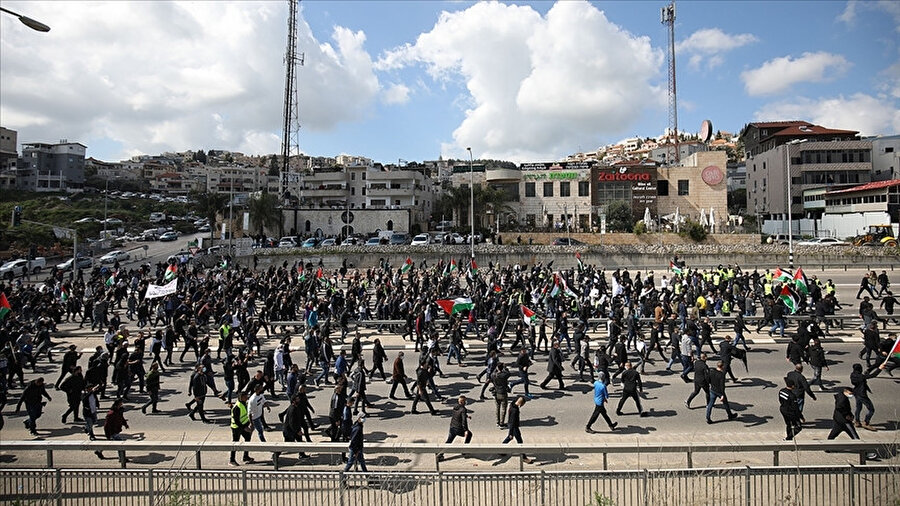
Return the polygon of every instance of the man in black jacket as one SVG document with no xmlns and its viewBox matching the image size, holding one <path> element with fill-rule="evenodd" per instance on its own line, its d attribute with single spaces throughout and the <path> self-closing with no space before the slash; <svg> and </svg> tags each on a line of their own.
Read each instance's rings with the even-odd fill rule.
<svg viewBox="0 0 900 506">
<path fill-rule="evenodd" d="M 23 403 L 25 404 L 28 417 L 23 423 L 29 430 L 32 435 L 38 435 L 37 431 L 36 421 L 42 414 L 42 410 L 43 406 L 42 397 L 45 397 L 48 401 L 52 400 L 46 389 L 43 377 L 39 377 L 28 384 L 24 390 L 20 399 L 16 407 L 15 412 L 19 412 Z"/>
<path fill-rule="evenodd" d="M 853 397 L 853 389 L 850 387 L 844 387 L 839 392 L 834 395 L 835 403 L 833 414 L 833 426 L 827 439 L 831 440 L 836 438 L 840 433 L 845 432 L 854 440 L 860 439 L 858 434 L 854 427 L 850 401 Z"/>
<path fill-rule="evenodd" d="M 83 375 L 81 366 L 77 366 L 71 371 L 71 375 L 66 378 L 60 385 L 60 389 L 66 393 L 68 408 L 62 415 L 62 423 L 65 424 L 68 414 L 72 413 L 74 417 L 75 422 L 81 422 L 82 420 L 79 416 L 79 409 L 81 402 L 82 395 L 86 385 Z"/>
<path fill-rule="evenodd" d="M 368 472 L 364 458 L 363 452 L 364 444 L 364 435 L 363 430 L 364 426 L 365 416 L 360 416 L 352 426 L 351 431 L 349 445 L 349 451 L 350 455 L 344 468 L 344 472 L 349 471 L 357 462 L 363 472 Z"/>
<path fill-rule="evenodd" d="M 794 392 L 797 397 L 798 409 L 801 421 L 805 421 L 803 414 L 805 400 L 805 396 L 808 394 L 813 400 L 817 400 L 814 393 L 812 391 L 808 382 L 802 373 L 803 369 L 803 365 L 798 363 L 795 366 L 794 370 L 789 372 L 786 377 L 794 382 L 796 388 Z"/>
<path fill-rule="evenodd" d="M 709 398 L 706 411 L 706 420 L 707 424 L 713 423 L 711 419 L 711 412 L 716 400 L 721 398 L 729 420 L 737 418 L 737 414 L 732 412 L 725 392 L 725 377 L 724 362 L 718 361 L 716 369 L 709 370 Z"/>
<path fill-rule="evenodd" d="M 505 422 L 508 406 L 508 397 L 510 388 L 509 383 L 510 371 L 502 362 L 498 362 L 494 372 L 491 374 L 491 383 L 493 384 L 496 409 L 497 426 L 502 428 L 508 426 Z"/>
<path fill-rule="evenodd" d="M 709 368 L 706 361 L 708 357 L 706 353 L 702 353 L 699 360 L 694 361 L 694 378 L 693 376 L 694 389 L 693 393 L 686 399 L 684 403 L 687 408 L 690 409 L 690 403 L 698 394 L 702 389 L 705 393 L 704 399 L 708 401 L 710 393 L 709 372 Z"/>
<path fill-rule="evenodd" d="M 283 412 L 281 417 L 283 421 L 282 431 L 283 437 L 285 442 L 293 442 L 302 441 L 305 425 L 304 415 L 300 405 L 300 397 L 295 395 L 291 400 L 290 406 Z M 299 453 L 299 458 L 310 458 L 303 451 Z M 275 452 L 273 458 L 277 460 L 281 452 Z M 306 434 L 308 440 L 308 428 Z"/>
<path fill-rule="evenodd" d="M 731 340 L 732 340 L 731 336 L 726 335 L 720 345 L 719 354 L 720 352 L 720 357 L 724 365 L 724 370 L 728 375 L 732 381 L 737 382 L 738 380 L 733 373 L 731 365 L 732 359 L 734 358 L 736 349 Z"/>
<path fill-rule="evenodd" d="M 452 408 L 451 420 L 448 438 L 445 444 L 450 444 L 458 436 L 465 437 L 465 444 L 469 444 L 472 438 L 472 434 L 468 427 L 468 419 L 472 418 L 467 414 L 471 412 L 466 407 L 466 397 L 461 395 L 458 399 L 458 404 Z"/>
<path fill-rule="evenodd" d="M 616 412 L 617 416 L 622 416 L 622 408 L 625 402 L 629 398 L 633 398 L 636 404 L 641 417 L 647 416 L 647 413 L 643 411 L 640 400 L 639 395 L 643 393 L 643 389 L 640 375 L 637 370 L 633 369 L 632 363 L 628 360 L 625 364 L 625 371 L 622 375 L 622 396 L 618 404 Z"/>
<path fill-rule="evenodd" d="M 851 383 L 854 389 L 853 393 L 856 399 L 856 405 L 854 415 L 856 427 L 862 427 L 872 431 L 877 431 L 877 429 L 869 423 L 874 415 L 874 406 L 868 395 L 871 391 L 868 386 L 867 380 L 877 376 L 886 366 L 883 364 L 873 371 L 868 373 L 862 372 L 862 364 L 853 364 L 853 371 L 850 376 Z M 860 415 L 864 404 L 867 409 L 867 413 L 863 422 L 860 422 Z"/>
<path fill-rule="evenodd" d="M 541 389 L 547 389 L 547 385 L 551 379 L 557 379 L 560 391 L 565 389 L 562 376 L 563 366 L 563 358 L 558 339 L 554 340 L 549 355 L 547 369 L 548 371 L 548 375 L 540 385 Z"/>
<path fill-rule="evenodd" d="M 55 389 L 59 390 L 62 382 L 66 375 L 72 372 L 81 356 L 81 353 L 77 352 L 77 348 L 75 344 L 68 346 L 68 349 L 63 356 L 60 375 L 55 385 Z"/>
<path fill-rule="evenodd" d="M 780 413 L 782 414 L 786 427 L 786 436 L 785 441 L 789 441 L 802 430 L 800 423 L 800 414 L 797 405 L 797 398 L 794 392 L 796 387 L 793 381 L 789 378 L 785 378 L 785 387 L 779 391 Z"/>
</svg>

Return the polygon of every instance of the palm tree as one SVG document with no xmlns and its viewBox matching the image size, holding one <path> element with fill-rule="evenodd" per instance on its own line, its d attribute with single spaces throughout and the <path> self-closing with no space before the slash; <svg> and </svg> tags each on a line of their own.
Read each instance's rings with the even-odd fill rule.
<svg viewBox="0 0 900 506">
<path fill-rule="evenodd" d="M 251 198 L 249 202 L 249 207 L 251 224 L 258 230 L 263 235 L 265 227 L 274 228 L 281 224 L 281 214 L 278 208 L 278 198 L 273 194 L 264 191 L 257 197 Z"/>
<path fill-rule="evenodd" d="M 441 214 L 447 210 L 451 215 L 451 218 L 455 218 L 456 225 L 461 225 L 462 221 L 462 216 L 467 216 L 469 203 L 469 189 L 464 187 L 453 187 L 446 190 L 435 207 L 434 214 Z"/>
<path fill-rule="evenodd" d="M 503 214 L 513 213 L 514 211 L 511 206 L 507 203 L 509 200 L 509 196 L 504 190 L 491 187 L 490 185 L 484 187 L 476 188 L 475 203 L 476 201 L 475 211 L 476 215 L 483 218 L 487 213 L 484 211 L 490 210 L 496 221 Z"/>
<path fill-rule="evenodd" d="M 223 211 L 228 202 L 228 196 L 223 193 L 195 192 L 191 195 L 191 199 L 194 204 L 195 210 L 202 216 L 208 219 L 210 224 L 210 239 L 214 239 L 215 235 L 217 216 L 220 211 Z"/>
</svg>

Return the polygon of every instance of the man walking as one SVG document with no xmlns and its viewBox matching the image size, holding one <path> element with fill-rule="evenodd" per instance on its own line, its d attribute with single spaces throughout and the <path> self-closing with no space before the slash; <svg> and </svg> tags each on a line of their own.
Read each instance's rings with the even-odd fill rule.
<svg viewBox="0 0 900 506">
<path fill-rule="evenodd" d="M 402 386 L 406 398 L 409 399 L 412 397 L 409 390 L 406 382 L 407 378 L 403 362 L 404 352 L 400 351 L 393 364 L 392 371 L 392 380 L 393 384 L 389 396 L 390 399 L 396 400 L 395 393 L 398 386 Z"/>
<path fill-rule="evenodd" d="M 729 420 L 737 419 L 737 414 L 732 412 L 725 392 L 725 371 L 723 361 L 718 361 L 716 369 L 709 370 L 709 398 L 706 411 L 706 420 L 707 424 L 712 424 L 711 415 L 712 409 L 717 399 L 721 398 Z"/>
<path fill-rule="evenodd" d="M 795 365 L 795 369 L 787 374 L 787 378 L 793 381 L 796 386 L 795 393 L 797 397 L 798 409 L 801 421 L 805 421 L 803 413 L 805 402 L 805 396 L 808 394 L 813 400 L 817 400 L 814 393 L 812 391 L 808 382 L 802 373 L 803 369 L 803 365 L 799 363 Z"/>
<path fill-rule="evenodd" d="M 558 381 L 559 389 L 564 390 L 565 388 L 562 377 L 563 365 L 563 358 L 558 339 L 554 340 L 549 354 L 547 367 L 548 375 L 540 385 L 541 389 L 547 389 L 547 384 L 554 378 Z"/>
<path fill-rule="evenodd" d="M 704 398 L 708 401 L 710 393 L 709 368 L 707 364 L 707 353 L 702 353 L 699 360 L 694 362 L 694 376 L 693 378 L 694 390 L 684 402 L 685 406 L 690 410 L 690 403 L 698 394 L 702 389 L 705 394 Z"/>
<path fill-rule="evenodd" d="M 860 439 L 858 434 L 854 426 L 854 417 L 851 411 L 851 406 L 850 401 L 854 396 L 852 387 L 844 387 L 839 392 L 834 395 L 835 403 L 833 414 L 833 425 L 827 439 L 831 441 L 843 432 L 847 433 L 850 438 L 854 440 Z"/>
<path fill-rule="evenodd" d="M 446 444 L 450 444 L 458 436 L 465 437 L 464 444 L 470 444 L 472 437 L 472 433 L 469 429 L 468 425 L 468 421 L 471 417 L 469 415 L 470 411 L 466 408 L 466 397 L 461 395 L 458 399 L 458 403 L 452 410 L 449 432 Z M 438 459 L 443 460 L 443 454 L 439 454 Z"/>
<path fill-rule="evenodd" d="M 23 423 L 29 430 L 31 434 L 38 436 L 36 422 L 42 414 L 42 410 L 45 403 L 42 401 L 42 397 L 50 401 L 52 400 L 46 389 L 43 377 L 39 378 L 32 380 L 24 390 L 16 407 L 15 412 L 19 412 L 23 403 L 25 404 L 26 410 L 28 417 Z"/>
<path fill-rule="evenodd" d="M 851 383 L 853 386 L 853 393 L 856 400 L 856 405 L 854 415 L 856 427 L 862 427 L 874 432 L 878 429 L 871 425 L 870 422 L 874 414 L 874 406 L 868 395 L 871 391 L 867 383 L 868 380 L 876 376 L 885 368 L 885 364 L 881 364 L 878 368 L 868 373 L 862 372 L 862 364 L 853 364 L 853 371 L 850 376 Z M 860 422 L 860 416 L 863 406 L 867 408 L 867 412 L 863 422 Z"/>
<path fill-rule="evenodd" d="M 639 395 L 643 393 L 643 388 L 641 378 L 639 372 L 634 369 L 630 361 L 625 361 L 625 371 L 622 375 L 622 386 L 623 384 L 622 396 L 618 404 L 616 412 L 617 416 L 623 416 L 622 409 L 626 400 L 630 398 L 634 400 L 641 417 L 646 417 L 647 413 L 643 411 L 640 400 Z"/>
<path fill-rule="evenodd" d="M 607 388 L 604 379 L 604 373 L 600 372 L 593 386 L 594 409 L 591 416 L 588 420 L 585 431 L 589 434 L 597 433 L 592 428 L 592 424 L 597 420 L 598 416 L 602 416 L 611 431 L 615 429 L 618 424 L 617 422 L 612 422 L 608 416 L 605 406 L 609 397 Z"/>
<path fill-rule="evenodd" d="M 497 426 L 502 428 L 507 426 L 505 421 L 508 407 L 508 396 L 510 388 L 508 382 L 510 375 L 509 369 L 501 362 L 498 362 L 494 372 L 491 377 L 491 381 L 494 386 L 494 393 L 496 408 L 496 412 Z"/>
<path fill-rule="evenodd" d="M 794 392 L 796 387 L 793 381 L 789 378 L 785 378 L 785 387 L 779 391 L 780 413 L 782 414 L 786 428 L 786 437 L 783 441 L 788 441 L 793 440 L 794 436 L 802 430 L 800 423 L 800 415 L 797 403 L 797 398 Z"/>
<path fill-rule="evenodd" d="M 247 405 L 248 399 L 248 393 L 245 391 L 240 391 L 237 401 L 231 411 L 231 421 L 230 425 L 232 433 L 232 442 L 236 444 L 241 438 L 246 442 L 250 441 L 252 429 L 249 409 Z M 229 466 L 238 466 L 235 456 L 236 452 L 232 450 L 230 454 Z M 243 463 L 253 463 L 254 461 L 249 455 L 248 451 L 243 451 Z"/>
</svg>

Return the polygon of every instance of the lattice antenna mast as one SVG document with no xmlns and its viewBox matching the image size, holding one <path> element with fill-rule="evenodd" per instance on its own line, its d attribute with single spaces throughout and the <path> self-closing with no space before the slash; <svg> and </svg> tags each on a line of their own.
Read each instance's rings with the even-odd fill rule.
<svg viewBox="0 0 900 506">
<path fill-rule="evenodd" d="M 299 142 L 299 132 L 300 128 L 297 79 L 296 68 L 304 64 L 304 53 L 297 54 L 297 25 L 299 5 L 299 0 L 288 0 L 289 6 L 289 13 L 287 46 L 284 59 L 286 68 L 283 117 L 282 156 L 281 179 L 281 198 L 285 198 L 291 185 L 296 185 L 299 181 L 300 175 L 291 170 L 290 157 L 300 155 Z"/>
<path fill-rule="evenodd" d="M 674 27 L 676 16 L 675 0 L 671 0 L 671 4 L 661 8 L 661 23 L 667 26 L 668 36 L 667 66 L 668 68 L 668 103 L 669 127 L 671 132 L 674 137 L 674 157 L 669 157 L 668 163 L 679 163 L 680 157 L 678 132 L 677 109 L 676 67 L 675 58 L 675 38 Z"/>
</svg>

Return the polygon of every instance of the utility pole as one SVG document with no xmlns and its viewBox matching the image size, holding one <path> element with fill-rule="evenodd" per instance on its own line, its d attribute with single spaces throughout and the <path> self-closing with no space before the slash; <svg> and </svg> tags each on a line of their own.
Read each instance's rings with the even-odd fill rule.
<svg viewBox="0 0 900 506">
<path fill-rule="evenodd" d="M 678 130 L 677 107 L 676 71 L 675 56 L 675 39 L 674 26 L 676 17 L 675 0 L 671 0 L 671 4 L 661 8 L 661 23 L 667 26 L 668 36 L 667 66 L 668 68 L 668 99 L 669 127 L 674 138 L 674 165 L 680 161 Z M 673 165 L 672 157 L 667 157 L 667 161 L 668 165 Z"/>
<path fill-rule="evenodd" d="M 283 203 L 291 185 L 298 182 L 298 175 L 291 172 L 290 163 L 291 155 L 300 155 L 299 144 L 299 135 L 300 125 L 299 118 L 298 89 L 296 81 L 296 69 L 298 65 L 303 66 L 304 62 L 304 53 L 297 54 L 297 25 L 299 0 L 288 0 L 289 6 L 289 12 L 287 46 L 284 59 L 286 67 L 283 113 L 283 128 L 281 152 L 282 160 L 280 179 L 280 197 Z M 302 180 L 299 187 L 302 196 Z"/>
</svg>

